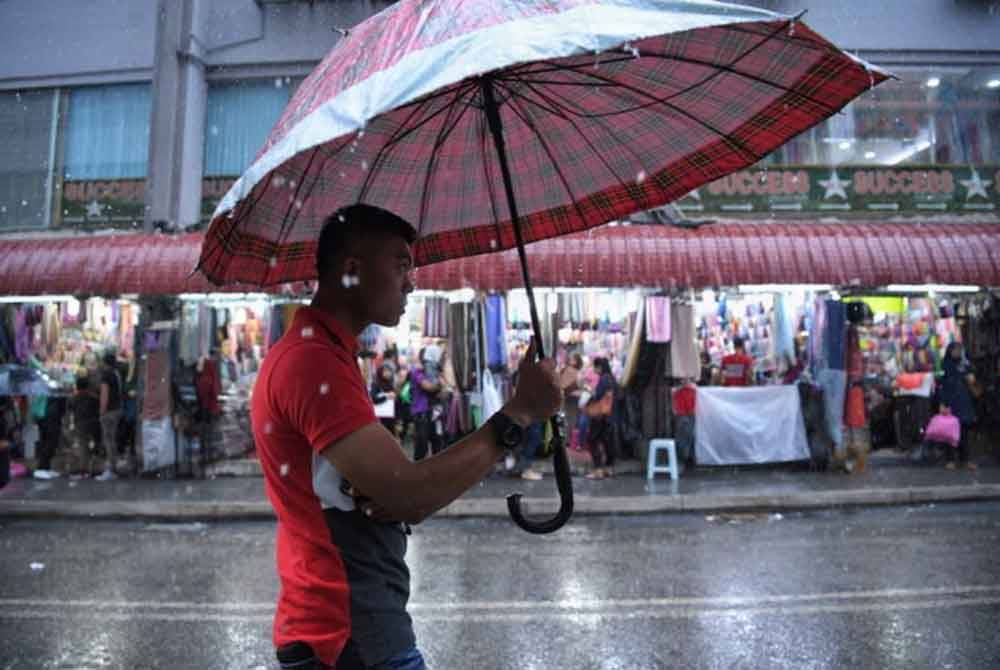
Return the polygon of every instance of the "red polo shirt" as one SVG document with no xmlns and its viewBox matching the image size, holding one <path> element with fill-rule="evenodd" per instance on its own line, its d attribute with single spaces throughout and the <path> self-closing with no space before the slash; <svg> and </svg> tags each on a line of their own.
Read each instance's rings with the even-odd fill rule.
<svg viewBox="0 0 1000 670">
<path fill-rule="evenodd" d="M 753 365 L 753 361 L 751 357 L 744 353 L 732 353 L 723 358 L 722 363 L 722 368 L 723 386 L 731 387 L 736 386 L 745 386 L 748 384 L 747 375 L 752 369 Z"/>
<path fill-rule="evenodd" d="M 298 309 L 292 326 L 268 354 L 258 376 L 252 399 L 252 420 L 256 445 L 264 475 L 267 494 L 277 514 L 277 565 L 281 588 L 272 632 L 276 647 L 295 641 L 309 643 L 322 661 L 332 665 L 352 635 L 351 610 L 351 591 L 341 539 L 334 541 L 323 509 L 353 511 L 353 501 L 337 491 L 341 479 L 319 452 L 377 419 L 356 361 L 357 338 L 325 311 L 309 307 Z"/>
</svg>

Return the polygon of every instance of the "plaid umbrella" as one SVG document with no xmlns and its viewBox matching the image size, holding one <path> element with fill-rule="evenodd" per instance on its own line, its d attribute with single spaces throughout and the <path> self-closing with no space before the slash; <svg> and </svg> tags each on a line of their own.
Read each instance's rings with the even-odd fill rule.
<svg viewBox="0 0 1000 670">
<path fill-rule="evenodd" d="M 217 207 L 204 244 L 198 268 L 215 283 L 241 282 L 267 285 L 315 277 L 315 246 L 324 218 L 341 206 L 361 202 L 388 209 L 414 224 L 419 236 L 414 251 L 417 265 L 518 247 L 530 291 L 522 244 L 586 229 L 670 202 L 697 187 L 753 163 L 795 135 L 837 112 L 856 96 L 889 76 L 833 46 L 793 16 L 707 0 L 403 0 L 350 30 L 302 84 L 255 160 Z M 564 503 L 572 498 L 564 451 L 557 447 L 555 465 Z M 540 332 L 533 298 L 530 306 L 536 333 Z M 559 527 L 555 523 L 527 529 L 539 532 Z"/>
</svg>

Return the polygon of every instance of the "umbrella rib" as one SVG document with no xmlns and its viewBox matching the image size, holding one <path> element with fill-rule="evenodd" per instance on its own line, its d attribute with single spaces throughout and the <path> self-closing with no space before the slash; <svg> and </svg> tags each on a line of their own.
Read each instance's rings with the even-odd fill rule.
<svg viewBox="0 0 1000 670">
<path fill-rule="evenodd" d="M 543 135 L 534 124 L 526 110 L 522 108 L 520 102 L 522 98 L 505 86 L 511 94 L 510 98 L 511 102 L 510 108 L 535 135 L 550 161 L 552 166 L 562 183 L 571 202 L 582 222 L 587 220 L 576 197 L 573 192 L 568 181 L 559 166 L 559 162 L 554 155 Z"/>
<path fill-rule="evenodd" d="M 431 100 L 435 100 L 440 96 L 430 96 L 420 101 L 406 118 L 399 123 L 388 140 L 382 144 L 372 162 L 372 167 L 365 179 L 358 200 L 363 201 L 367 194 L 370 187 L 373 182 L 375 173 L 381 166 L 383 160 L 388 154 L 388 150 L 402 140 L 428 123 L 448 107 L 444 107 L 413 126 L 409 125 L 410 121 L 422 111 Z"/>
<path fill-rule="evenodd" d="M 802 97 L 832 113 L 837 112 L 830 105 L 811 96 L 777 83 L 737 70 L 734 66 L 772 39 L 776 39 L 792 21 L 788 21 L 767 35 L 744 30 L 744 34 L 750 34 L 763 38 L 748 48 L 727 64 L 713 63 L 693 58 L 652 53 L 648 53 L 643 57 L 699 65 L 715 70 L 701 80 L 663 98 L 655 98 L 647 104 L 610 113 L 603 115 L 612 116 L 639 110 L 658 104 L 667 104 L 671 100 L 705 84 L 725 72 L 746 78 Z M 572 65 L 565 65 L 553 62 L 550 68 L 543 70 L 537 70 L 532 73 L 569 70 L 584 74 L 608 85 L 625 87 L 634 92 L 640 91 L 621 82 L 600 77 L 589 71 L 593 67 L 588 64 Z M 612 63 L 633 59 L 636 57 L 630 56 L 605 63 Z M 595 84 L 576 84 L 589 86 Z M 644 94 L 647 98 L 652 96 Z"/>
<path fill-rule="evenodd" d="M 569 123 L 580 136 L 592 152 L 621 184 L 625 183 L 605 158 L 604 152 L 600 151 L 591 141 L 588 135 L 580 128 L 576 122 L 558 102 L 541 90 L 536 89 L 532 82 L 521 82 L 525 86 L 552 106 L 551 110 L 538 102 L 528 97 L 511 90 L 512 97 L 517 97 L 527 103 L 538 107 Z M 626 149 L 632 154 L 636 161 L 641 163 L 638 155 L 625 145 Z"/>
<path fill-rule="evenodd" d="M 447 114 L 433 146 L 424 179 L 424 184 L 421 194 L 421 204 L 417 228 L 418 238 L 422 229 L 429 203 L 429 192 L 428 187 L 433 174 L 437 158 L 437 152 L 456 127 L 467 109 L 468 105 L 460 105 L 458 98 L 442 109 L 447 109 Z M 456 92 L 456 98 L 464 97 L 464 93 L 459 88 Z M 452 116 L 456 109 L 460 110 L 458 116 L 452 121 Z"/>
<path fill-rule="evenodd" d="M 481 163 L 483 167 L 486 187 L 489 195 L 489 200 L 493 218 L 492 218 L 497 237 L 498 244 L 502 236 L 502 228 L 500 224 L 500 215 L 497 206 L 497 198 L 493 186 L 494 186 L 493 177 L 490 171 L 490 167 L 493 163 L 493 161 L 486 160 L 487 152 L 487 147 L 494 147 L 489 135 L 488 125 L 485 121 L 485 116 L 481 114 L 479 127 L 480 141 L 480 149 Z"/>
<path fill-rule="evenodd" d="M 619 86 L 641 97 L 651 98 L 654 103 L 659 103 L 710 131 L 722 139 L 725 143 L 729 144 L 751 158 L 751 162 L 756 162 L 760 157 L 741 142 L 727 135 L 709 123 L 700 119 L 678 106 L 665 100 L 661 100 L 629 84 L 619 82 Z M 586 76 L 594 77 L 601 81 L 608 81 L 589 72 Z M 581 114 L 577 114 L 583 118 L 598 118 Z"/>
</svg>

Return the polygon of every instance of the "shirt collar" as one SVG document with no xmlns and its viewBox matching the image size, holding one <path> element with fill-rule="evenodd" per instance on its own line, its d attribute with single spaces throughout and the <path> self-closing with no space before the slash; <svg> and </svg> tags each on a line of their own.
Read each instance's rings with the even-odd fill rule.
<svg viewBox="0 0 1000 670">
<path fill-rule="evenodd" d="M 360 344 L 357 337 L 351 332 L 337 319 L 332 315 L 324 310 L 309 306 L 305 306 L 297 310 L 295 318 L 296 328 L 298 328 L 312 324 L 317 325 L 335 342 L 347 349 L 356 357 L 360 352 Z"/>
</svg>

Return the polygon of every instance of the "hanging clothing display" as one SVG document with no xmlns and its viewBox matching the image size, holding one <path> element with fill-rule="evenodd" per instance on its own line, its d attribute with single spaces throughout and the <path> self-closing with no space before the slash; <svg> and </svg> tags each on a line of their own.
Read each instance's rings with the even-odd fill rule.
<svg viewBox="0 0 1000 670">
<path fill-rule="evenodd" d="M 794 332 L 793 317 L 788 302 L 783 294 L 779 293 L 774 296 L 774 349 L 776 358 L 780 360 L 786 357 L 792 361 L 795 357 Z"/>
<path fill-rule="evenodd" d="M 485 307 L 487 359 L 487 364 L 491 369 L 507 366 L 506 323 L 506 316 L 505 301 L 502 295 L 487 295 Z"/>
<path fill-rule="evenodd" d="M 146 359 L 142 415 L 143 419 L 159 419 L 165 417 L 169 417 L 172 411 L 170 367 L 169 353 L 164 347 L 146 353 Z M 169 334 L 164 334 L 166 339 Z"/>
<path fill-rule="evenodd" d="M 652 343 L 665 343 L 671 341 L 671 303 L 669 297 L 650 296 L 645 299 L 645 311 L 646 333 L 647 340 Z"/>
<path fill-rule="evenodd" d="M 443 297 L 427 297 L 425 300 L 423 335 L 426 337 L 443 338 L 448 338 L 448 299 Z"/>
<path fill-rule="evenodd" d="M 688 304 L 675 303 L 671 304 L 671 326 L 673 331 L 671 340 L 670 371 L 671 376 L 677 378 L 691 378 L 696 379 L 700 378 L 701 366 L 698 351 L 695 315 L 693 306 Z"/>
</svg>

